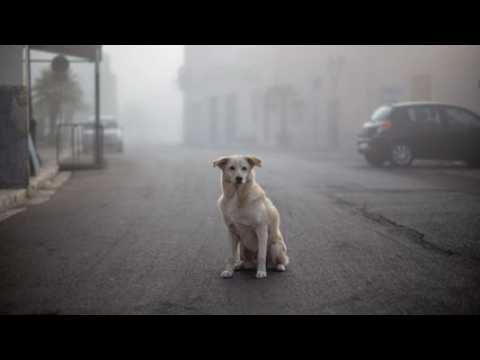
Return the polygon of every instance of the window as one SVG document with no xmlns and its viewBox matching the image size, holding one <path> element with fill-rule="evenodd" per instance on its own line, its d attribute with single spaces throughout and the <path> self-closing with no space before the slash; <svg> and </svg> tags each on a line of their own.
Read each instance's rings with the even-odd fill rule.
<svg viewBox="0 0 480 360">
<path fill-rule="evenodd" d="M 427 106 L 421 106 L 423 107 L 418 107 L 414 109 L 414 122 L 422 128 L 436 128 L 442 126 L 439 114 L 435 109 Z"/>
<path fill-rule="evenodd" d="M 461 109 L 455 108 L 444 108 L 443 112 L 447 127 L 458 129 L 463 128 L 461 129 L 476 128 L 480 128 L 480 120 L 472 114 L 468 112 Z"/>
<path fill-rule="evenodd" d="M 411 112 L 407 111 L 411 109 L 400 107 L 396 108 L 395 108 L 395 109 L 391 115 L 391 119 L 395 121 L 401 123 L 399 122 L 407 123 L 413 120 L 412 119 Z"/>
<path fill-rule="evenodd" d="M 219 100 L 218 97 L 210 97 L 209 102 L 209 106 L 210 128 L 210 142 L 211 144 L 215 144 L 217 142 L 218 138 L 218 104 Z"/>
<path fill-rule="evenodd" d="M 393 112 L 390 116 L 390 120 L 394 121 L 396 127 L 402 128 L 409 127 L 414 123 L 414 114 L 413 109 L 406 107 L 396 107 Z"/>
<path fill-rule="evenodd" d="M 236 124 L 237 120 L 237 94 L 230 94 L 226 96 L 226 132 L 227 130 L 226 136 L 229 141 L 233 141 L 237 134 L 237 128 Z"/>
<path fill-rule="evenodd" d="M 413 108 L 407 108 L 407 111 L 406 111 L 411 122 L 416 122 L 415 112 Z"/>
</svg>

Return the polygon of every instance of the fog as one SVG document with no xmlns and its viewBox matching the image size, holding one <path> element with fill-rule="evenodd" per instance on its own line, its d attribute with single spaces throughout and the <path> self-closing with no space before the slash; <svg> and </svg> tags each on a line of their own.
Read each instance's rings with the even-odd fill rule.
<svg viewBox="0 0 480 360">
<path fill-rule="evenodd" d="M 327 45 L 104 45 L 101 67 L 101 115 L 114 115 L 124 130 L 125 143 L 181 143 L 197 146 L 240 146 L 248 151 L 254 146 L 274 149 L 341 151 L 355 155 L 357 135 L 376 109 L 385 104 L 412 101 L 433 101 L 464 107 L 480 113 L 480 46 Z M 84 121 L 94 113 L 94 83 L 92 63 L 72 61 L 71 70 L 82 91 L 81 100 L 85 106 L 72 108 L 70 119 L 61 118 L 57 121 Z M 48 106 L 43 108 L 35 101 L 33 105 L 40 136 L 50 133 Z M 40 83 L 45 70 L 50 68 L 50 62 L 33 62 L 32 67 L 33 88 Z M 33 51 L 33 59 L 52 59 L 55 55 Z M 12 67 L 16 60 L 3 56 L 3 68 Z M 19 82 L 4 71 L 4 82 Z M 5 55 L 10 50 L 4 46 Z"/>
<path fill-rule="evenodd" d="M 274 314 L 305 315 L 364 314 L 411 315 L 480 314 L 480 46 L 311 45 L 102 45 L 102 58 L 99 64 L 100 45 L 0 45 L 0 313 L 22 315 L 231 315 Z"/>
<path fill-rule="evenodd" d="M 442 102 L 466 107 L 474 111 L 480 111 L 479 81 L 480 57 L 480 46 L 422 46 L 274 45 L 241 46 L 237 45 L 186 45 L 184 64 L 180 72 L 184 103 L 184 138 L 187 143 L 201 145 L 252 144 L 265 146 L 274 149 L 345 151 L 355 155 L 356 135 L 378 107 L 388 103 L 415 101 L 431 101 Z"/>
<path fill-rule="evenodd" d="M 125 140 L 130 142 L 177 143 L 181 141 L 181 93 L 176 82 L 178 70 L 182 63 L 183 47 L 178 45 L 104 45 L 103 50 L 110 60 L 111 69 L 117 80 L 117 107 L 119 121 L 124 128 Z"/>
</svg>

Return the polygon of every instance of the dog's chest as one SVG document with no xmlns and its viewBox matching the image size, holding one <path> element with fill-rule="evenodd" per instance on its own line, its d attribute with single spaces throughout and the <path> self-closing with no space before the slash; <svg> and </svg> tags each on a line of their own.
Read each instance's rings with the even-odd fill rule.
<svg viewBox="0 0 480 360">
<path fill-rule="evenodd" d="M 225 201 L 223 208 L 224 214 L 226 218 L 230 223 L 248 226 L 254 224 L 257 216 L 256 211 L 250 207 L 239 207 L 239 201 L 238 196 L 236 193 L 233 197 Z"/>
</svg>

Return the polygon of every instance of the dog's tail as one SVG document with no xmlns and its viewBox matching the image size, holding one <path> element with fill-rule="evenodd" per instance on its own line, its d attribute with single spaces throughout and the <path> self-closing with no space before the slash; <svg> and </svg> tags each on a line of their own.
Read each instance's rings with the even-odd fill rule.
<svg viewBox="0 0 480 360">
<path fill-rule="evenodd" d="M 271 254 L 272 258 L 276 264 L 281 264 L 285 265 L 285 266 L 289 264 L 290 260 L 287 254 L 287 247 L 280 229 L 280 218 L 277 210 L 273 219 L 272 228 L 272 241 Z"/>
<path fill-rule="evenodd" d="M 290 260 L 287 254 L 286 249 L 285 243 L 282 241 L 278 241 L 274 243 L 273 243 L 270 248 L 271 253 L 271 257 L 275 265 L 283 264 L 285 266 L 289 264 Z"/>
</svg>

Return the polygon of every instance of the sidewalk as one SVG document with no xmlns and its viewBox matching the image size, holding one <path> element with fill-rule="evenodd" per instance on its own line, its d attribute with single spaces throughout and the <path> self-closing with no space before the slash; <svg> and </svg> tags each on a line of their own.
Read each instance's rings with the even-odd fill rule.
<svg viewBox="0 0 480 360">
<path fill-rule="evenodd" d="M 23 204 L 28 198 L 33 196 L 43 185 L 58 174 L 58 167 L 56 159 L 56 151 L 55 147 L 49 146 L 45 146 L 39 145 L 39 151 L 42 161 L 42 165 L 39 172 L 35 177 L 31 177 L 29 186 L 25 189 L 0 189 L 0 212 L 2 212 L 16 206 Z"/>
</svg>

